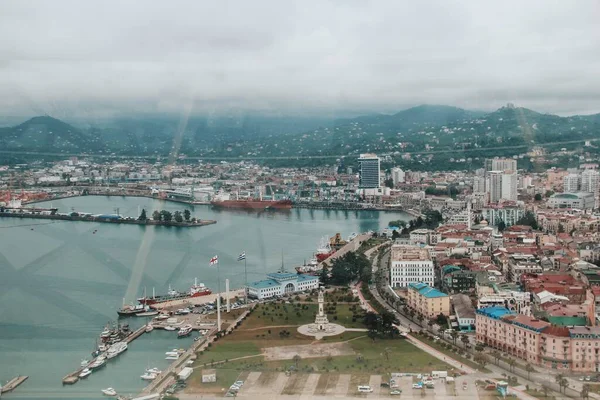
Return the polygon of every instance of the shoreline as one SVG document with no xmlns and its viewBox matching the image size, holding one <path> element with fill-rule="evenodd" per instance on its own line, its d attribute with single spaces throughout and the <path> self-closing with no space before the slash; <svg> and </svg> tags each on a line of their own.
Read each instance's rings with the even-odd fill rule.
<svg viewBox="0 0 600 400">
<path fill-rule="evenodd" d="M 135 219 L 111 219 L 98 217 L 84 216 L 86 217 L 65 215 L 49 215 L 31 214 L 8 212 L 0 212 L 0 218 L 38 219 L 70 221 L 77 222 L 93 222 L 113 224 L 123 224 L 149 226 L 185 227 L 199 227 L 216 224 L 217 220 L 198 220 L 198 222 L 181 222 L 169 221 L 171 222 L 148 220 L 142 221 Z"/>
<path fill-rule="evenodd" d="M 342 211 L 372 211 L 395 212 L 402 212 L 416 218 L 422 214 L 414 210 L 407 210 L 400 207 L 399 208 L 376 206 L 363 207 L 357 203 L 351 203 L 345 204 L 335 203 L 317 202 L 313 203 L 309 202 L 300 202 L 292 204 L 292 209 L 304 209 Z M 95 196 L 118 197 L 140 197 L 163 201 L 185 204 L 192 206 L 199 205 L 210 205 L 210 202 L 191 201 L 179 199 L 167 198 L 162 198 L 148 194 L 141 194 L 133 193 L 123 194 L 111 192 L 104 193 L 94 193 L 59 196 L 49 199 L 25 201 L 22 205 L 26 205 L 78 197 Z M 224 211 L 228 208 L 222 208 Z"/>
</svg>

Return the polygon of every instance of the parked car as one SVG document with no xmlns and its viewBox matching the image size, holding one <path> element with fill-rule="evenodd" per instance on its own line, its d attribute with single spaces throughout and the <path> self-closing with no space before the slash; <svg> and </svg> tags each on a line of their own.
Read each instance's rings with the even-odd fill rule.
<svg viewBox="0 0 600 400">
<path fill-rule="evenodd" d="M 399 395 L 403 392 L 400 390 L 394 390 L 390 392 L 390 395 Z"/>
</svg>

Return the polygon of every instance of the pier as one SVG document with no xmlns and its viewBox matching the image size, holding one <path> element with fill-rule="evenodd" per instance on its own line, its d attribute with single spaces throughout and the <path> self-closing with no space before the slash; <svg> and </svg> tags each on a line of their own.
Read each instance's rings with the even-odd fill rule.
<svg viewBox="0 0 600 400">
<path fill-rule="evenodd" d="M 372 236 L 371 234 L 360 234 L 329 257 L 325 260 L 319 264 L 321 270 L 324 266 L 331 267 L 333 261 L 338 258 L 343 256 L 349 252 L 355 251 L 359 248 L 361 244 Z"/>
<path fill-rule="evenodd" d="M 198 220 L 194 222 L 156 221 L 151 219 L 145 220 L 141 220 L 125 218 L 116 218 L 112 216 L 106 217 L 99 216 L 81 215 L 73 216 L 75 215 L 56 214 L 46 215 L 48 214 L 30 213 L 27 208 L 22 208 L 20 212 L 10 211 L 12 212 L 0 212 L 0 218 L 6 217 L 15 218 L 22 218 L 53 220 L 68 221 L 89 222 L 93 222 L 115 224 L 124 224 L 149 226 L 157 226 L 188 227 L 198 227 L 215 224 L 218 222 L 214 220 Z"/>
<path fill-rule="evenodd" d="M 17 376 L 8 381 L 5 385 L 0 387 L 0 394 L 5 393 L 11 392 L 28 379 L 28 376 Z"/>
</svg>

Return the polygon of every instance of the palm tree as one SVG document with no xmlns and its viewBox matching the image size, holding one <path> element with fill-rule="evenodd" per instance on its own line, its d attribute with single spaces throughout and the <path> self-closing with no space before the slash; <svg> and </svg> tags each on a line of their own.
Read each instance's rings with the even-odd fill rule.
<svg viewBox="0 0 600 400">
<path fill-rule="evenodd" d="M 417 319 L 419 323 L 420 325 L 421 323 L 422 322 L 424 318 L 423 315 L 419 314 L 417 315 Z"/>
<path fill-rule="evenodd" d="M 558 387 L 562 389 L 562 380 L 564 379 L 564 375 L 562 373 L 558 373 L 555 377 L 555 382 L 560 386 Z"/>
<path fill-rule="evenodd" d="M 461 341 L 464 345 L 466 349 L 466 346 L 470 343 L 469 339 L 467 335 L 462 335 L 461 337 Z"/>
<path fill-rule="evenodd" d="M 301 357 L 297 354 L 295 355 L 294 355 L 293 359 L 296 369 L 297 370 L 298 370 L 298 366 L 301 359 Z"/>
<path fill-rule="evenodd" d="M 580 394 L 582 398 L 589 398 L 589 393 L 590 385 L 588 384 L 584 384 L 582 390 Z"/>
<path fill-rule="evenodd" d="M 513 369 L 516 364 L 516 360 L 515 360 L 511 358 L 511 359 L 508 360 L 508 364 L 511 372 L 514 372 Z"/>
<path fill-rule="evenodd" d="M 491 353 L 491 355 L 494 359 L 497 366 L 501 357 L 501 355 L 499 351 L 498 350 L 493 350 Z"/>
<path fill-rule="evenodd" d="M 527 372 L 528 376 L 528 380 L 530 380 L 530 374 L 531 372 L 535 372 L 535 368 L 529 363 L 527 363 L 525 367 L 525 371 Z"/>
<path fill-rule="evenodd" d="M 389 356 L 392 351 L 393 350 L 389 347 L 386 347 L 383 352 L 385 357 L 386 357 L 386 360 L 389 361 Z"/>
<path fill-rule="evenodd" d="M 454 330 L 452 330 L 451 335 L 452 340 L 453 338 L 454 345 L 456 345 L 456 341 L 458 337 L 458 332 L 457 332 Z"/>
<path fill-rule="evenodd" d="M 444 327 L 440 326 L 438 328 L 438 334 L 441 336 L 443 336 L 444 331 L 445 331 Z"/>
</svg>

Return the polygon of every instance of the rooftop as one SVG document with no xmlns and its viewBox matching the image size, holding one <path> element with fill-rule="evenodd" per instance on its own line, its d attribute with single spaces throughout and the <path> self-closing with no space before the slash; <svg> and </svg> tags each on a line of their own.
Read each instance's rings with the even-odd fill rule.
<svg viewBox="0 0 600 400">
<path fill-rule="evenodd" d="M 410 284 L 409 285 L 409 289 L 410 288 L 417 291 L 422 295 L 427 298 L 433 298 L 448 297 L 448 295 L 436 289 L 431 287 L 424 283 L 412 283 Z"/>
<path fill-rule="evenodd" d="M 547 318 L 551 324 L 559 326 L 587 326 L 587 318 L 583 317 L 571 316 L 551 316 Z"/>
<path fill-rule="evenodd" d="M 486 307 L 488 308 L 483 308 L 476 310 L 476 314 L 482 315 L 493 319 L 499 319 L 506 315 L 513 315 L 513 312 L 504 307 Z"/>
<path fill-rule="evenodd" d="M 391 253 L 391 261 L 430 261 L 431 259 L 430 255 L 428 250 L 424 248 L 416 246 L 400 245 L 393 245 Z"/>
</svg>

